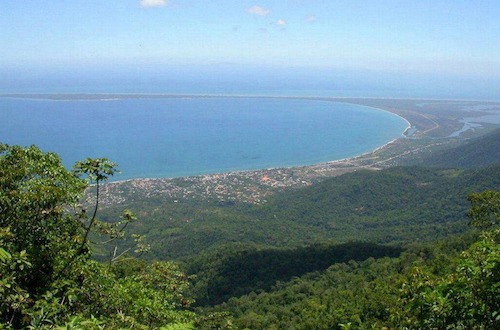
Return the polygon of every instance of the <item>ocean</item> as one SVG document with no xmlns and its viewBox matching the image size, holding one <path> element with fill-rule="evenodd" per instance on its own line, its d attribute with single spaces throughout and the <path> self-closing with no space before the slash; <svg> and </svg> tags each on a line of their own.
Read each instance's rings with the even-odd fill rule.
<svg viewBox="0 0 500 330">
<path fill-rule="evenodd" d="M 44 150 L 58 153 L 69 169 L 75 161 L 91 157 L 105 157 L 119 164 L 120 173 L 112 179 L 116 180 L 150 177 L 175 177 L 232 171 L 307 165 L 336 160 L 354 156 L 370 151 L 400 137 L 408 124 L 405 120 L 393 114 L 373 108 L 350 104 L 315 100 L 256 98 L 199 98 L 181 97 L 175 98 L 124 98 L 96 100 L 48 100 L 13 98 L 0 98 L 0 142 L 26 146 L 34 144 Z"/>
</svg>

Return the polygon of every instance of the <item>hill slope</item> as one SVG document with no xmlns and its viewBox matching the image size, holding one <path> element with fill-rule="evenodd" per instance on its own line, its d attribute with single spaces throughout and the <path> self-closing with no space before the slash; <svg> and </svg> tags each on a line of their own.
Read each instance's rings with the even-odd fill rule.
<svg viewBox="0 0 500 330">
<path fill-rule="evenodd" d="M 466 223 L 465 214 L 468 207 L 467 196 L 469 192 L 498 187 L 500 183 L 500 164 L 485 169 L 477 170 L 442 170 L 413 167 L 398 167 L 376 172 L 372 171 L 362 171 L 344 175 L 292 193 L 278 195 L 276 199 L 263 207 L 267 213 L 273 213 L 275 217 L 294 223 L 298 223 L 329 232 L 332 238 L 341 240 L 346 239 L 368 240 L 380 242 L 403 242 L 407 240 L 425 240 L 434 239 L 462 231 Z"/>
<path fill-rule="evenodd" d="M 476 170 L 449 170 L 413 167 L 399 167 L 378 171 L 360 171 L 333 178 L 306 188 L 280 193 L 261 206 L 242 204 L 229 205 L 194 201 L 154 205 L 139 200 L 125 206 L 136 211 L 142 221 L 131 230 L 145 235 L 153 248 L 149 258 L 176 258 L 196 255 L 205 250 L 227 244 L 257 244 L 262 246 L 293 247 L 320 242 L 342 243 L 354 240 L 378 243 L 404 243 L 410 241 L 432 241 L 466 230 L 467 226 L 466 212 L 469 206 L 467 196 L 470 192 L 498 188 L 500 184 L 500 164 L 488 168 Z M 108 217 L 118 211 L 110 209 L 105 212 Z"/>
<path fill-rule="evenodd" d="M 480 137 L 470 140 L 463 145 L 434 154 L 423 159 L 421 164 L 427 166 L 440 167 L 469 168 L 478 168 L 491 165 L 500 162 L 500 129 L 499 129 Z"/>
</svg>

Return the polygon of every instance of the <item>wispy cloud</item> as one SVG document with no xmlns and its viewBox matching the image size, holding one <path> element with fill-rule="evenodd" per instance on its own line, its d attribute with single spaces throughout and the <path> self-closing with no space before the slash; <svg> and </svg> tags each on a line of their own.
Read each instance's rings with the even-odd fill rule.
<svg viewBox="0 0 500 330">
<path fill-rule="evenodd" d="M 316 16 L 314 15 L 310 15 L 306 17 L 306 21 L 310 23 L 315 22 L 316 20 Z"/>
<path fill-rule="evenodd" d="M 282 19 L 278 19 L 276 22 L 277 25 L 281 26 L 285 26 L 287 23 L 286 21 Z"/>
<path fill-rule="evenodd" d="M 246 12 L 251 14 L 261 16 L 265 16 L 271 12 L 271 10 L 267 8 L 264 8 L 260 6 L 257 5 L 246 9 Z"/>
<path fill-rule="evenodd" d="M 139 2 L 141 7 L 162 7 L 167 5 L 168 4 L 168 0 L 140 0 Z"/>
</svg>

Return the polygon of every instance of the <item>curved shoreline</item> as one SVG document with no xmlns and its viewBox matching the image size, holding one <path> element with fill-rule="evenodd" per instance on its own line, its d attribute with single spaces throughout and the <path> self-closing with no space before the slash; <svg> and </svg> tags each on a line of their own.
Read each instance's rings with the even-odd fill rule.
<svg viewBox="0 0 500 330">
<path fill-rule="evenodd" d="M 107 206 L 126 203 L 132 195 L 136 198 L 154 198 L 175 203 L 185 200 L 193 201 L 208 199 L 223 202 L 233 202 L 237 201 L 258 204 L 265 203 L 268 196 L 282 190 L 304 187 L 324 179 L 363 169 L 377 170 L 401 164 L 406 160 L 448 143 L 446 139 L 438 139 L 448 137 L 447 130 L 458 130 L 462 127 L 459 120 L 464 116 L 463 106 L 491 105 L 500 112 L 500 102 L 491 101 L 449 100 L 432 100 L 433 107 L 426 108 L 417 106 L 423 99 L 402 99 L 378 98 L 274 96 L 220 95 L 120 94 L 70 94 L 12 94 L 8 95 L 0 94 L 0 98 L 5 97 L 45 99 L 60 99 L 66 97 L 69 101 L 83 95 L 86 100 L 104 99 L 111 103 L 112 99 L 143 98 L 243 98 L 291 99 L 348 103 L 372 108 L 377 111 L 388 112 L 401 118 L 407 122 L 407 128 L 402 132 L 401 136 L 371 150 L 354 156 L 307 165 L 298 165 L 256 169 L 219 171 L 211 174 L 196 174 L 189 176 L 125 179 L 108 182 L 104 187 L 102 205 Z M 466 111 L 466 116 L 472 115 Z"/>
<path fill-rule="evenodd" d="M 406 137 L 407 137 L 407 132 L 413 127 L 409 120 L 398 114 L 390 111 L 370 106 L 369 108 L 372 108 L 378 111 L 382 111 L 397 116 L 406 122 L 407 126 L 401 134 L 401 137 L 393 139 L 373 149 L 353 156 L 310 164 L 300 165 L 286 165 L 275 167 L 268 167 L 253 169 L 244 169 L 238 170 L 222 171 L 181 176 L 167 177 L 141 177 L 110 181 L 110 183 L 121 183 L 139 180 L 172 180 L 186 178 L 199 178 L 230 174 L 243 175 L 250 173 L 255 173 L 279 170 L 284 170 L 303 169 L 307 168 L 312 169 L 320 167 L 324 167 L 346 163 L 350 163 L 355 161 L 358 159 L 371 155 L 379 151 L 386 149 L 397 141 Z M 359 104 L 347 102 L 350 104 L 360 105 Z"/>
<path fill-rule="evenodd" d="M 114 180 L 110 182 L 125 182 L 133 180 L 158 179 L 172 179 L 186 177 L 194 177 L 211 175 L 225 173 L 242 173 L 259 171 L 263 170 L 284 169 L 314 167 L 339 163 L 359 158 L 385 148 L 406 135 L 407 131 L 413 127 L 410 121 L 397 113 L 369 105 L 352 102 L 352 98 L 320 97 L 287 96 L 251 95 L 231 95 L 187 94 L 115 94 L 101 93 L 79 94 L 55 94 L 51 93 L 43 94 L 33 94 L 0 94 L 0 97 L 37 100 L 64 101 L 92 101 L 111 102 L 119 100 L 134 99 L 167 99 L 171 98 L 184 99 L 220 98 L 249 99 L 266 99 L 316 101 L 350 104 L 363 107 L 370 108 L 376 111 L 382 111 L 398 117 L 406 122 L 407 126 L 401 133 L 401 137 L 393 139 L 373 149 L 343 158 L 302 164 L 284 165 L 280 165 L 273 167 L 266 167 L 250 169 L 220 170 L 204 173 L 175 176 L 141 177 Z"/>
</svg>

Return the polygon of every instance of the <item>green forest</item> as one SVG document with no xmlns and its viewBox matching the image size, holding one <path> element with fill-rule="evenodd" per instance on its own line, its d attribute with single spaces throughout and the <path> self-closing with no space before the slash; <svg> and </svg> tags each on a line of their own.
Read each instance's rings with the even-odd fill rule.
<svg viewBox="0 0 500 330">
<path fill-rule="evenodd" d="M 88 159 L 76 163 L 72 170 L 65 169 L 58 155 L 32 147 L 0 145 L 0 329 L 498 329 L 500 325 L 500 162 L 499 156 L 478 154 L 484 142 L 473 140 L 456 149 L 449 150 L 416 166 L 396 167 L 378 171 L 363 170 L 324 180 L 308 187 L 275 193 L 265 204 L 223 203 L 213 200 L 174 203 L 159 199 L 137 200 L 104 208 L 98 203 L 101 191 L 118 166 L 106 158 Z M 92 200 L 82 200 L 86 190 L 93 190 Z M 457 161 L 444 162 L 457 154 L 464 156 Z M 497 141 L 498 131 L 486 137 Z"/>
</svg>

